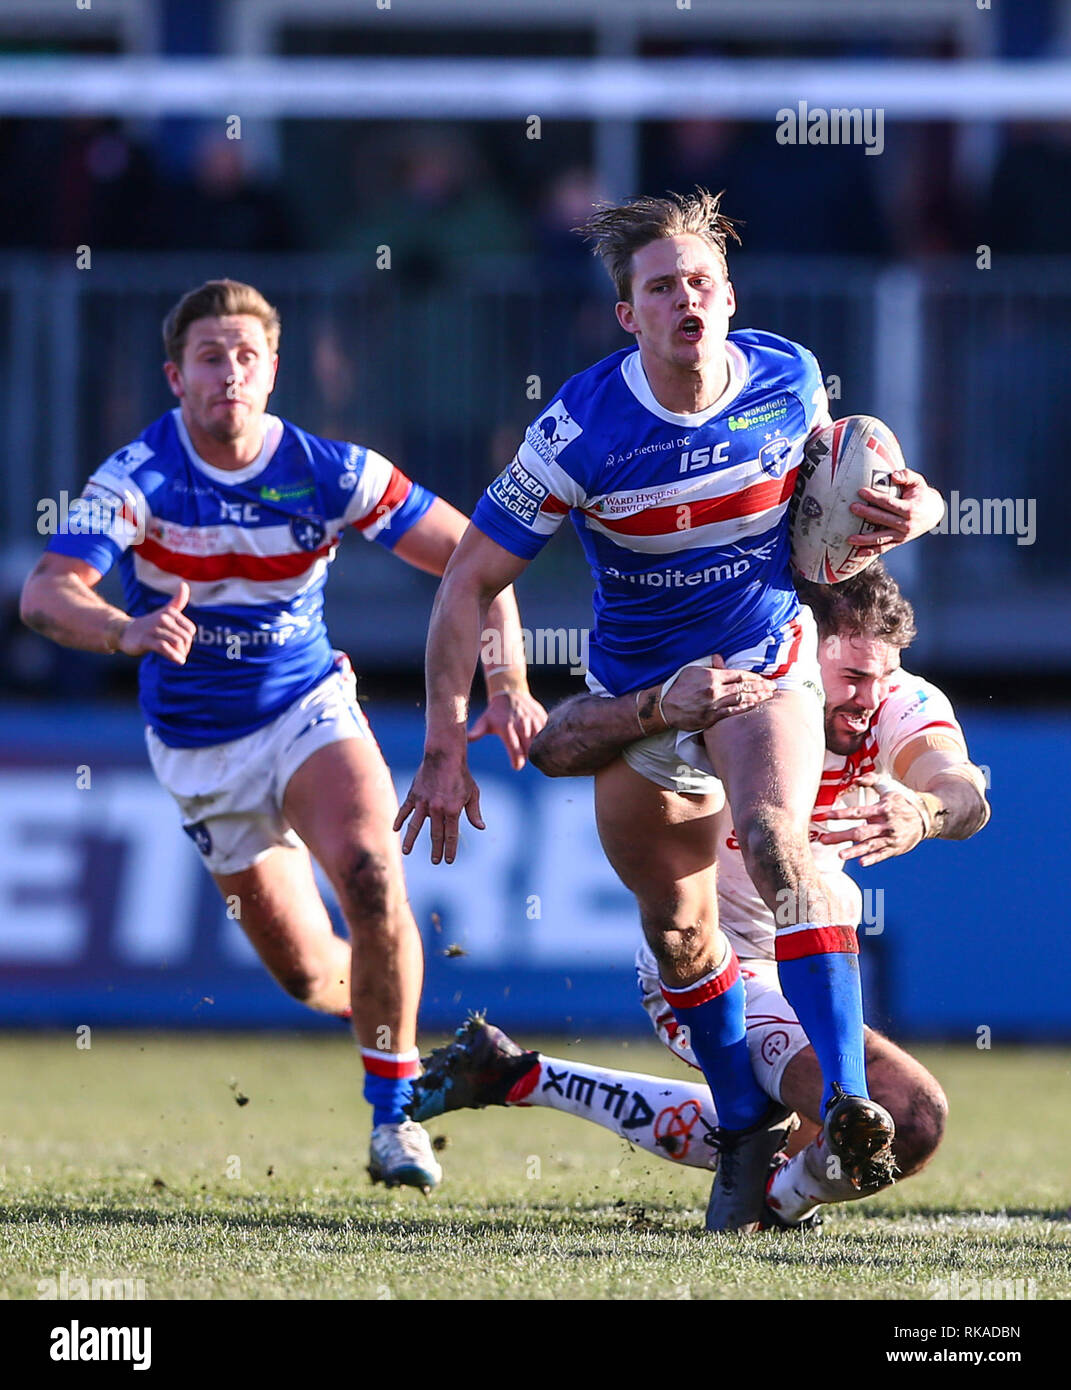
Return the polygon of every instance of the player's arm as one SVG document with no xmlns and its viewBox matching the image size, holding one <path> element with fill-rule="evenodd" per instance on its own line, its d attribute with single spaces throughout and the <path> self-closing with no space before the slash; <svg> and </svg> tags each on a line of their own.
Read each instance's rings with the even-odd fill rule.
<svg viewBox="0 0 1071 1390">
<path fill-rule="evenodd" d="M 20 602 L 20 617 L 27 626 L 63 646 L 99 653 L 139 656 L 152 650 L 180 665 L 184 664 L 197 628 L 182 612 L 189 598 L 189 588 L 183 581 L 179 593 L 156 611 L 136 619 L 106 601 L 94 591 L 103 576 L 97 568 L 76 557 L 47 551 L 34 567 L 23 586 Z"/>
<path fill-rule="evenodd" d="M 991 813 L 985 794 L 985 775 L 971 760 L 958 730 L 944 729 L 922 731 L 908 740 L 895 756 L 893 767 L 895 781 L 872 775 L 859 779 L 859 785 L 871 785 L 879 791 L 879 802 L 868 806 L 815 812 L 815 819 L 853 820 L 859 823 L 850 828 L 821 835 L 825 844 L 843 843 L 842 859 L 859 859 L 863 867 L 909 852 L 926 838 L 967 839 L 985 826 Z"/>
<path fill-rule="evenodd" d="M 426 651 L 427 722 L 424 758 L 396 820 L 396 830 L 411 816 L 402 849 L 409 854 L 426 819 L 429 823 L 432 863 L 453 862 L 456 854 L 460 813 L 464 809 L 474 827 L 484 829 L 479 808 L 479 791 L 467 767 L 468 696 L 491 603 L 524 571 L 527 563 L 470 524 L 449 560 L 432 611 Z"/>
<path fill-rule="evenodd" d="M 481 633 L 480 660 L 489 704 L 468 734 L 470 742 L 492 732 L 502 739 L 515 771 L 524 766 L 531 740 L 546 721 L 546 710 L 530 695 L 518 607 L 512 586 L 508 586 L 488 605 L 486 627 Z M 403 534 L 394 545 L 394 553 L 414 567 L 442 576 L 469 522 L 462 513 L 437 496 L 426 513 Z"/>
<path fill-rule="evenodd" d="M 767 699 L 775 688 L 774 683 L 752 672 L 729 670 L 722 668 L 686 667 L 666 690 L 661 683 L 621 697 L 580 694 L 557 705 L 528 752 L 532 763 L 549 777 L 580 776 L 594 773 L 617 757 L 625 747 L 639 739 L 671 729 L 699 731 Z"/>
<path fill-rule="evenodd" d="M 926 730 L 907 742 L 893 762 L 896 777 L 917 795 L 931 818 L 926 837 L 959 840 L 968 839 L 985 826 L 992 814 L 986 795 L 986 781 L 984 772 L 971 762 L 964 742 L 953 730 Z"/>
</svg>

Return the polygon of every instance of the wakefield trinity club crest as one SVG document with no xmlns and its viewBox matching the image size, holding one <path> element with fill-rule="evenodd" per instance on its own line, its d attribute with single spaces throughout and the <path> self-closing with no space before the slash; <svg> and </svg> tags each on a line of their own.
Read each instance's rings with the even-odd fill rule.
<svg viewBox="0 0 1071 1390">
<path fill-rule="evenodd" d="M 779 435 L 765 443 L 760 449 L 758 455 L 758 461 L 763 471 L 772 477 L 779 477 L 784 473 L 791 448 L 790 440 Z"/>
<path fill-rule="evenodd" d="M 326 534 L 326 528 L 320 521 L 313 518 L 303 517 L 296 517 L 291 520 L 290 527 L 292 535 L 295 541 L 303 550 L 311 552 L 317 550 L 323 542 Z"/>
</svg>

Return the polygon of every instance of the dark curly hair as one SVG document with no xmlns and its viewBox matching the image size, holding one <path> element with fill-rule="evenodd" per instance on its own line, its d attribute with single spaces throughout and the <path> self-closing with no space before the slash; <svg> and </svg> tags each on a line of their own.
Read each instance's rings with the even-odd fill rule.
<svg viewBox="0 0 1071 1390">
<path fill-rule="evenodd" d="M 879 560 L 875 560 L 866 569 L 835 585 L 816 584 L 796 576 L 795 584 L 800 601 L 812 608 L 821 637 L 836 635 L 876 638 L 900 649 L 908 647 L 917 634 L 913 607 L 901 592 L 896 581 Z"/>
</svg>

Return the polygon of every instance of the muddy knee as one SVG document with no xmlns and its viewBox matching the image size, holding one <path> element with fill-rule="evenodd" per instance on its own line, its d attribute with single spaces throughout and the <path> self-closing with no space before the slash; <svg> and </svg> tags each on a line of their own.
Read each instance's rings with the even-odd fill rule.
<svg viewBox="0 0 1071 1390">
<path fill-rule="evenodd" d="M 392 866 L 386 853 L 366 849 L 358 846 L 348 851 L 339 867 L 337 876 L 339 888 L 347 918 L 356 928 L 363 924 L 374 928 L 387 920 L 392 896 L 393 882 Z"/>
<path fill-rule="evenodd" d="M 725 939 L 713 919 L 684 911 L 676 904 L 665 904 L 658 908 L 645 908 L 641 913 L 643 929 L 665 983 L 692 978 L 713 968 L 724 954 Z"/>
<path fill-rule="evenodd" d="M 741 824 L 737 826 L 737 836 L 749 873 L 753 876 L 757 873 L 769 881 L 783 882 L 785 864 L 795 857 L 805 840 L 805 834 L 786 809 L 774 806 L 759 806 L 741 817 Z"/>
<path fill-rule="evenodd" d="M 343 970 L 338 961 L 326 960 L 305 962 L 273 972 L 278 982 L 285 992 L 301 1004 L 318 1011 L 337 1012 L 345 1005 L 348 989 L 348 969 Z"/>
</svg>

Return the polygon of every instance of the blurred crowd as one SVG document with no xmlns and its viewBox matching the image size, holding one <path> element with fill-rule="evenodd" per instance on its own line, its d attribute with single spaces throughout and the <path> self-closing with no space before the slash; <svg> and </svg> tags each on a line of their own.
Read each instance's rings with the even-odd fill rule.
<svg viewBox="0 0 1071 1390">
<path fill-rule="evenodd" d="M 6 182 L 0 206 L 0 248 L 65 253 L 82 244 L 108 251 L 358 252 L 389 244 L 395 269 L 410 281 L 431 285 L 488 258 L 527 256 L 539 273 L 567 285 L 589 280 L 591 258 L 570 230 L 605 193 L 594 171 L 589 127 L 572 126 L 547 143 L 527 139 L 516 123 L 358 125 L 285 122 L 270 161 L 247 140 L 229 139 L 219 125 L 194 132 L 178 162 L 160 132 L 135 131 L 113 120 L 0 121 L 0 159 Z M 1003 255 L 1071 251 L 1071 122 L 998 127 L 982 168 L 964 175 L 955 126 L 902 124 L 886 127 L 886 151 L 876 159 L 859 147 L 778 145 L 774 123 L 684 120 L 641 127 L 639 190 L 726 188 L 725 210 L 742 220 L 743 251 L 904 259 L 964 251 L 984 242 Z"/>
<path fill-rule="evenodd" d="M 263 139 L 229 139 L 220 124 L 169 131 L 88 119 L 0 122 L 0 163 L 6 178 L 0 206 L 0 251 L 52 253 L 71 263 L 79 245 L 102 253 L 211 252 L 212 273 L 233 273 L 242 253 L 326 252 L 371 273 L 381 248 L 389 246 L 391 275 L 365 294 L 359 273 L 343 295 L 305 297 L 285 266 L 266 283 L 282 310 L 291 351 L 275 408 L 313 419 L 321 433 L 369 441 L 458 505 L 468 506 L 488 476 L 506 464 L 533 407 L 524 383 L 556 381 L 623 343 L 606 309 L 610 283 L 573 229 L 608 192 L 596 175 L 590 126 L 559 126 L 533 141 L 518 124 L 283 122 L 266 149 Z M 733 265 L 752 254 L 862 257 L 879 264 L 945 254 L 973 262 L 982 243 L 997 257 L 1071 253 L 1071 122 L 993 126 L 984 161 L 964 162 L 961 131 L 948 125 L 888 125 L 880 158 L 858 147 L 779 146 L 771 123 L 683 120 L 640 128 L 638 191 L 725 189 L 724 211 L 738 220 L 743 246 L 732 250 Z M 928 402 L 929 417 L 954 433 L 932 449 L 935 481 L 947 488 L 962 455 L 974 475 L 992 475 L 1007 424 L 1007 392 L 992 392 L 1012 362 L 1039 401 L 1022 479 L 1048 516 L 1066 504 L 1066 482 L 1049 464 L 1066 432 L 1066 396 L 1059 385 L 1062 357 L 1051 349 L 1071 332 L 1066 293 L 1042 343 L 1035 341 L 1037 316 L 992 307 L 964 339 L 962 322 L 931 326 L 931 334 L 948 330 L 941 387 L 977 404 L 967 423 Z M 92 461 L 135 433 L 166 401 L 152 343 L 122 330 L 125 315 L 104 309 L 87 323 L 94 349 L 85 355 L 79 458 L 70 462 L 74 488 Z M 18 624 L 14 599 L 30 548 L 11 555 L 11 576 L 0 573 L 0 690 L 35 693 L 94 688 L 114 675 L 104 662 L 58 654 Z M 986 583 L 1002 582 L 1042 559 L 1052 576 L 1069 574 L 1071 562 L 1051 528 L 1032 551 L 971 551 Z M 816 346 L 838 362 L 854 359 L 834 324 Z M 415 337 L 423 347 L 397 372 L 398 357 Z M 0 367 L 9 370 L 12 345 L 0 338 Z"/>
</svg>

